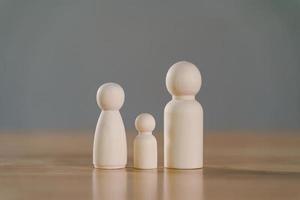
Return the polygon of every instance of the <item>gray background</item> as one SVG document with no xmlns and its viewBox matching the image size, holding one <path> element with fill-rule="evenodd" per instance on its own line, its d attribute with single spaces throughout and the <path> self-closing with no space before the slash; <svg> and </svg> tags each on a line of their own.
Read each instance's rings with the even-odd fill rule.
<svg viewBox="0 0 300 200">
<path fill-rule="evenodd" d="M 198 97 L 205 110 L 205 128 L 210 130 L 221 129 L 293 129 L 300 128 L 300 1 L 225 0 L 216 1 L 210 0 L 180 1 L 111 1 L 89 0 L 0 0 L 0 129 L 71 128 L 94 129 L 99 113 L 95 100 L 96 89 L 104 82 L 113 81 L 123 85 L 126 95 L 126 101 L 121 111 L 127 128 L 132 128 L 136 115 L 141 112 L 150 112 L 156 117 L 159 129 L 162 129 L 163 107 L 170 98 L 165 87 L 164 80 L 168 68 L 176 61 L 185 60 L 195 63 L 202 72 L 203 86 Z"/>
</svg>

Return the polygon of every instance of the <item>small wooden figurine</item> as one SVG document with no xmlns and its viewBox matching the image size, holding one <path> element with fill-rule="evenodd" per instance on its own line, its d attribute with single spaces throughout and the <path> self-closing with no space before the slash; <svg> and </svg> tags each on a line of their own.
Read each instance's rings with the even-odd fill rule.
<svg viewBox="0 0 300 200">
<path fill-rule="evenodd" d="M 135 126 L 139 134 L 135 137 L 134 142 L 134 147 L 133 151 L 134 155 L 133 157 L 134 161 L 134 168 L 141 169 L 153 169 L 157 168 L 157 143 L 156 139 L 152 134 L 153 129 L 154 131 L 155 125 L 155 121 L 154 117 L 150 114 L 146 113 L 143 113 L 138 116 L 135 121 Z"/>
</svg>

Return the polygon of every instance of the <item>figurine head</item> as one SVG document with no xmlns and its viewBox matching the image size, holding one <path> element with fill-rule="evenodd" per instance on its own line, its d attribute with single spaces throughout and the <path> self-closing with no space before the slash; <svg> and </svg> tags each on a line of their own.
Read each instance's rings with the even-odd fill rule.
<svg viewBox="0 0 300 200">
<path fill-rule="evenodd" d="M 142 133 L 140 132 L 152 132 L 154 129 L 156 124 L 155 121 L 154 117 L 151 114 L 147 113 L 143 113 L 141 114 L 136 118 L 135 122 L 135 126 L 138 131 L 138 132 Z"/>
<path fill-rule="evenodd" d="M 199 92 L 202 82 L 201 75 L 199 69 L 193 64 L 189 62 L 185 61 L 180 61 L 171 66 L 167 73 L 166 80 L 166 85 L 168 90 L 171 95 L 176 96 L 194 96 Z"/>
<path fill-rule="evenodd" d="M 101 85 L 98 90 L 97 93 L 96 98 L 98 106 L 103 110 L 119 110 L 122 106 L 124 102 L 125 96 L 123 88 L 118 84 L 114 83 L 106 83 L 102 85 Z"/>
</svg>

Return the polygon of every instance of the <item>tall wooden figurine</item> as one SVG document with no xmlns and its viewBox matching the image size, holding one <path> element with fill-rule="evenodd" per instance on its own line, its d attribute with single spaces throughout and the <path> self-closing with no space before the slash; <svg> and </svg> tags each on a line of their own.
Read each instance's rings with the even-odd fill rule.
<svg viewBox="0 0 300 200">
<path fill-rule="evenodd" d="M 172 96 L 172 100 L 167 104 L 164 110 L 164 166 L 167 168 L 188 169 L 203 168 L 203 109 L 199 102 L 195 99 L 195 95 L 199 92 L 202 81 L 200 72 L 194 64 L 184 61 L 175 63 L 168 71 L 166 78 L 166 86 L 169 92 Z"/>
<path fill-rule="evenodd" d="M 124 168 L 127 163 L 127 146 L 125 130 L 123 121 L 119 110 L 122 106 L 124 102 L 125 95 L 123 90 L 121 86 L 115 83 L 106 83 L 99 88 L 97 92 L 97 102 L 98 106 L 102 109 L 102 111 L 98 120 L 95 132 L 94 140 L 93 153 L 93 163 L 95 168 L 112 169 Z"/>
</svg>

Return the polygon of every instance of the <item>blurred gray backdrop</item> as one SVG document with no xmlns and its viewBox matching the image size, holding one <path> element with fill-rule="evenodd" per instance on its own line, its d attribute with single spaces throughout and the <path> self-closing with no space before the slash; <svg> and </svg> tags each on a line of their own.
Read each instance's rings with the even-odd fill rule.
<svg viewBox="0 0 300 200">
<path fill-rule="evenodd" d="M 210 130 L 219 129 L 300 129 L 300 2 L 296 0 L 292 1 L 242 0 L 148 1 L 54 0 L 0 0 L 0 129 L 27 129 L 44 128 L 59 129 L 94 128 L 99 114 L 95 99 L 96 90 L 102 83 L 113 81 L 123 85 L 126 95 L 126 101 L 121 111 L 127 128 L 134 128 L 134 118 L 141 112 L 150 112 L 156 117 L 159 130 L 163 127 L 163 109 L 170 97 L 166 90 L 164 81 L 167 70 L 175 62 L 185 60 L 195 63 L 202 72 L 203 82 L 198 98 L 205 110 L 205 128 Z"/>
</svg>

